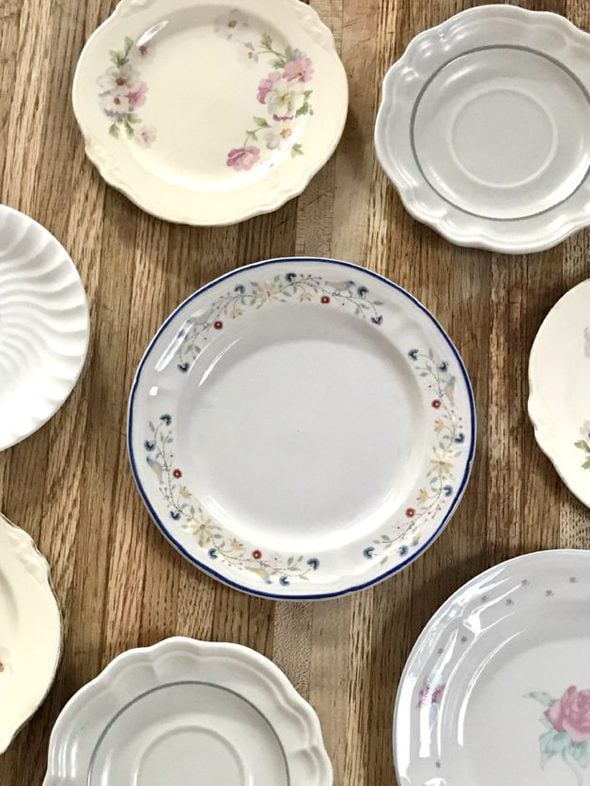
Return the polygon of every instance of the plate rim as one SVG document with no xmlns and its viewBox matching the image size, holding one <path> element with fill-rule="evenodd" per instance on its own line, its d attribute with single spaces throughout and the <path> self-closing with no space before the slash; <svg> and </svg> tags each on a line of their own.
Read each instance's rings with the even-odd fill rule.
<svg viewBox="0 0 590 786">
<path fill-rule="evenodd" d="M 133 647 L 119 653 L 90 680 L 77 689 L 63 706 L 51 730 L 47 755 L 47 767 L 42 786 L 65 786 L 70 783 L 71 774 L 55 763 L 71 736 L 80 735 L 80 728 L 71 722 L 76 720 L 75 713 L 70 721 L 70 730 L 63 728 L 69 713 L 74 712 L 77 704 L 84 706 L 103 691 L 112 688 L 134 661 L 139 665 L 155 666 L 160 658 L 164 659 L 175 654 L 181 655 L 190 652 L 190 656 L 203 662 L 221 653 L 227 661 L 236 660 L 251 664 L 263 676 L 274 705 L 282 711 L 286 709 L 297 716 L 304 724 L 305 750 L 315 751 L 314 761 L 324 770 L 319 770 L 320 775 L 325 775 L 325 786 L 333 783 L 333 766 L 325 745 L 321 723 L 317 712 L 308 700 L 304 698 L 284 671 L 271 658 L 248 646 L 234 642 L 205 640 L 183 635 L 174 635 L 157 641 L 151 645 Z M 284 753 L 284 745 L 269 718 L 258 710 L 274 732 Z M 241 696 L 251 705 L 251 699 Z M 109 727 L 106 722 L 103 731 Z"/>
<path fill-rule="evenodd" d="M 315 165 L 303 171 L 299 178 L 291 180 L 292 187 L 275 190 L 275 198 L 270 201 L 252 202 L 250 208 L 224 218 L 205 220 L 185 214 L 180 210 L 169 210 L 165 206 L 157 212 L 152 205 L 148 207 L 141 197 L 141 189 L 137 193 L 119 174 L 119 166 L 111 163 L 103 148 L 96 140 L 96 134 L 92 134 L 82 117 L 83 113 L 76 98 L 81 77 L 81 66 L 82 58 L 100 32 L 122 13 L 129 14 L 137 0 L 120 0 L 113 10 L 92 32 L 85 41 L 77 59 L 70 94 L 71 105 L 78 128 L 84 140 L 84 152 L 103 180 L 121 193 L 140 210 L 158 219 L 181 225 L 205 227 L 227 227 L 246 221 L 254 217 L 274 212 L 291 200 L 301 195 L 307 188 L 312 180 L 325 166 L 334 154 L 342 138 L 349 112 L 350 92 L 347 74 L 332 31 L 324 22 L 316 9 L 298 0 L 273 0 L 297 10 L 301 27 L 313 38 L 322 36 L 323 41 L 320 45 L 333 57 L 341 72 L 342 106 L 333 141 Z M 228 0 L 218 0 L 220 6 L 247 11 L 247 0 L 237 0 L 233 3 Z M 206 0 L 191 0 L 194 7 L 204 4 Z M 330 48 L 325 47 L 329 40 Z"/>
<path fill-rule="evenodd" d="M 438 616 L 444 614 L 457 598 L 474 583 L 484 580 L 488 576 L 501 569 L 526 561 L 540 559 L 562 558 L 585 555 L 582 559 L 590 559 L 590 549 L 576 548 L 551 548 L 522 553 L 492 565 L 468 579 L 445 599 L 435 610 L 425 623 L 418 636 L 411 647 L 398 682 L 394 704 L 392 731 L 392 748 L 395 776 L 401 786 L 419 786 L 406 778 L 399 770 L 396 740 L 398 719 L 399 715 L 402 689 L 403 684 L 407 681 L 412 662 L 421 645 L 429 636 L 431 626 Z"/>
<path fill-rule="evenodd" d="M 0 736 L 0 756 L 7 751 L 18 735 L 33 717 L 45 701 L 55 681 L 64 650 L 64 620 L 59 601 L 52 578 L 51 567 L 48 560 L 40 550 L 36 542 L 28 532 L 0 512 L 0 528 L 4 528 L 22 543 L 22 548 L 26 549 L 38 568 L 43 573 L 44 581 L 43 589 L 51 597 L 57 613 L 58 623 L 58 644 L 53 665 L 52 671 L 43 694 L 35 702 L 33 707 L 12 731 L 8 730 L 5 737 Z"/>
<path fill-rule="evenodd" d="M 476 219 L 470 230 L 461 224 L 455 229 L 449 218 L 448 205 L 443 215 L 433 215 L 432 210 L 421 209 L 421 201 L 413 198 L 414 186 L 405 182 L 394 160 L 386 151 L 383 139 L 385 119 L 396 109 L 391 85 L 412 54 L 422 46 L 431 49 L 428 39 L 444 38 L 443 34 L 447 28 L 461 20 L 481 16 L 484 22 L 487 15 L 511 17 L 527 24 L 535 25 L 543 21 L 561 29 L 569 39 L 582 37 L 586 46 L 590 43 L 590 33 L 577 26 L 568 18 L 551 11 L 527 9 L 510 3 L 498 4 L 487 3 L 462 10 L 438 24 L 422 30 L 411 38 L 399 58 L 390 65 L 384 74 L 381 85 L 381 98 L 374 126 L 374 142 L 376 155 L 380 165 L 390 182 L 395 188 L 406 211 L 415 219 L 433 229 L 449 242 L 457 246 L 479 248 L 492 252 L 513 255 L 519 255 L 539 252 L 552 248 L 590 224 L 590 213 L 584 218 L 579 211 L 577 217 L 567 219 L 551 234 L 546 234 L 535 242 L 522 243 L 503 239 L 501 234 L 491 234 L 482 228 L 482 219 Z M 588 180 L 588 171 L 578 187 Z M 438 204 L 447 201 L 436 195 Z M 494 220 L 502 227 L 506 222 Z M 572 195 L 570 194 L 561 204 L 566 203 Z M 428 182 L 422 178 L 426 187 L 430 189 Z"/>
<path fill-rule="evenodd" d="M 376 272 L 357 264 L 328 257 L 293 256 L 266 259 L 234 269 L 205 284 L 182 301 L 161 324 L 150 341 L 138 365 L 130 390 L 127 412 L 127 452 L 134 481 L 148 513 L 162 535 L 185 559 L 211 577 L 232 588 L 253 596 L 276 600 L 308 601 L 313 600 L 327 600 L 367 589 L 398 573 L 413 562 L 427 550 L 443 532 L 454 514 L 463 496 L 471 475 L 477 441 L 477 419 L 474 392 L 465 364 L 457 348 L 434 314 L 413 295 L 399 285 Z M 470 412 L 470 426 L 471 440 L 466 457 L 466 466 L 452 503 L 434 533 L 414 552 L 408 557 L 371 580 L 358 583 L 354 582 L 343 589 L 327 592 L 285 594 L 254 589 L 243 585 L 220 573 L 196 558 L 176 540 L 159 517 L 149 499 L 140 479 L 132 446 L 133 434 L 133 408 L 141 374 L 160 336 L 180 311 L 189 303 L 203 293 L 238 274 L 242 274 L 246 271 L 277 263 L 288 264 L 300 262 L 331 263 L 362 272 L 386 284 L 407 298 L 430 319 L 434 327 L 446 341 L 457 363 L 465 384 Z"/>
<path fill-rule="evenodd" d="M 69 399 L 77 385 L 83 373 L 89 353 L 91 332 L 90 310 L 88 296 L 79 270 L 70 254 L 58 238 L 46 227 L 38 221 L 25 213 L 4 203 L 0 203 L 0 216 L 4 213 L 15 215 L 19 221 L 24 223 L 28 222 L 35 227 L 35 231 L 39 231 L 63 253 L 63 263 L 73 271 L 77 279 L 81 296 L 80 305 L 84 307 L 86 317 L 85 324 L 84 348 L 79 357 L 79 367 L 71 382 L 69 391 L 45 418 L 38 419 L 35 425 L 11 442 L 4 446 L 0 446 L 0 453 L 9 450 L 30 437 L 42 428 L 56 415 Z"/>
</svg>

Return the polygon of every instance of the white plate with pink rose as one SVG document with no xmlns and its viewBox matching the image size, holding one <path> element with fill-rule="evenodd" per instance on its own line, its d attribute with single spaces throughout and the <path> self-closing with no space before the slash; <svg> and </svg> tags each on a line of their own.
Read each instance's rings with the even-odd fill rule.
<svg viewBox="0 0 590 786">
<path fill-rule="evenodd" d="M 443 604 L 428 623 L 411 652 L 400 682 L 394 721 L 394 750 L 399 786 L 583 786 L 590 783 L 590 550 L 553 550 L 524 555 L 495 566 L 468 582 Z"/>
<path fill-rule="evenodd" d="M 146 211 L 170 221 L 198 225 L 230 224 L 273 210 L 300 193 L 333 153 L 342 133 L 348 108 L 348 82 L 331 33 L 312 8 L 298 0 L 238 0 L 234 2 L 195 0 L 122 0 L 112 15 L 91 35 L 79 59 L 73 86 L 73 109 L 85 138 L 86 152 L 104 178 Z"/>
</svg>

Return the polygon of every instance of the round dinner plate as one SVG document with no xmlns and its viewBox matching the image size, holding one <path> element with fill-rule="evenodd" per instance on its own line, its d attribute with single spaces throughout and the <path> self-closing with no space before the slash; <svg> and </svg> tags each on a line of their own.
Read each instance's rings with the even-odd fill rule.
<svg viewBox="0 0 590 786">
<path fill-rule="evenodd" d="M 468 582 L 439 609 L 427 625 L 411 653 L 400 682 L 394 724 L 395 760 L 399 786 L 584 786 L 590 772 L 590 552 L 583 550 L 559 550 L 527 554 L 494 567 Z"/>
<path fill-rule="evenodd" d="M 51 584 L 49 566 L 27 533 L 12 524 L 0 513 L 0 754 L 4 752 L 17 732 L 42 702 L 54 678 L 61 651 L 62 629 L 60 612 Z"/>
<path fill-rule="evenodd" d="M 332 768 L 323 744 L 320 723 L 313 709 L 302 699 L 279 668 L 259 653 L 236 644 L 202 642 L 176 636 L 148 648 L 130 650 L 117 657 L 99 676 L 75 694 L 59 716 L 50 739 L 48 769 L 43 786 L 186 786 L 190 783 L 213 786 L 332 786 Z"/>
<path fill-rule="evenodd" d="M 550 459 L 566 485 L 586 506 L 590 507 L 590 404 L 588 394 L 590 390 L 590 280 L 586 280 L 567 292 L 553 307 L 541 325 L 532 347 L 529 364 L 529 396 L 528 407 L 538 444 Z"/>
<path fill-rule="evenodd" d="M 416 37 L 386 75 L 376 129 L 378 159 L 398 190 L 408 211 L 458 245 L 477 246 L 509 253 L 523 253 L 541 250 L 554 245 L 590 222 L 590 97 L 587 88 L 590 71 L 590 37 L 558 14 L 530 11 L 511 5 L 492 5 L 469 9 Z"/>
<path fill-rule="evenodd" d="M 111 17 L 92 35 L 81 54 L 72 88 L 74 111 L 86 141 L 86 152 L 104 178 L 147 212 L 171 221 L 201 225 L 230 224 L 275 209 L 303 191 L 311 178 L 331 156 L 342 134 L 348 107 L 348 82 L 331 33 L 311 7 L 297 0 L 154 0 L 147 2 L 121 0 Z"/>
<path fill-rule="evenodd" d="M 51 418 L 69 396 L 82 370 L 89 342 L 89 318 L 87 300 L 81 280 L 74 264 L 66 251 L 49 231 L 29 217 L 7 206 L 0 205 L 0 451 L 8 448 L 33 433 Z"/>
<path fill-rule="evenodd" d="M 230 585 L 258 595 L 291 598 L 331 597 L 374 584 L 415 559 L 439 534 L 455 508 L 467 483 L 475 443 L 474 402 L 467 374 L 455 347 L 433 316 L 408 293 L 381 276 L 349 263 L 311 258 L 287 258 L 263 262 L 233 271 L 192 294 L 163 324 L 142 359 L 131 391 L 128 436 L 132 469 L 142 497 L 160 530 L 189 560 Z"/>
</svg>

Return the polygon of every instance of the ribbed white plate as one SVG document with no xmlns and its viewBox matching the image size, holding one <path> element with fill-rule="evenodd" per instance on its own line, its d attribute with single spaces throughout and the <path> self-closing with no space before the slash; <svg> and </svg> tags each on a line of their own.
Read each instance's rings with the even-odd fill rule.
<svg viewBox="0 0 590 786">
<path fill-rule="evenodd" d="M 590 63 L 590 37 L 558 14 L 530 11 L 510 5 L 498 4 L 470 9 L 417 36 L 385 76 L 375 138 L 378 157 L 409 212 L 456 244 L 481 247 L 508 253 L 526 253 L 551 247 L 590 222 L 590 95 L 588 91 Z"/>
<path fill-rule="evenodd" d="M 12 524 L 0 513 L 0 753 L 4 752 L 19 729 L 35 711 L 45 696 L 53 680 L 61 652 L 61 616 L 51 584 L 49 566 L 27 533 Z"/>
<path fill-rule="evenodd" d="M 187 786 L 191 784 L 207 786 L 332 786 L 332 768 L 323 744 L 320 723 L 313 709 L 302 699 L 279 668 L 262 655 L 246 647 L 234 644 L 203 642 L 176 636 L 144 649 L 133 649 L 118 656 L 98 677 L 80 690 L 68 703 L 58 718 L 50 739 L 48 768 L 44 786 Z"/>
<path fill-rule="evenodd" d="M 46 229 L 29 217 L 9 207 L 0 205 L 0 450 L 8 448 L 36 431 L 59 409 L 71 392 L 80 374 L 86 355 L 89 337 L 89 317 L 86 296 L 78 273 L 69 255 L 61 245 Z"/>
<path fill-rule="evenodd" d="M 87 154 L 106 180 L 146 211 L 170 221 L 200 225 L 230 224 L 273 210 L 303 191 L 312 177 L 331 156 L 342 134 L 348 107 L 347 79 L 331 33 L 311 6 L 298 0 L 122 0 L 108 19 L 90 37 L 79 59 L 73 86 L 73 109 L 85 139 Z"/>
<path fill-rule="evenodd" d="M 529 393 L 528 410 L 535 429 L 535 436 L 539 445 L 552 462 L 565 484 L 586 506 L 590 506 L 590 280 L 586 280 L 571 289 L 550 310 L 538 332 L 531 351 L 529 365 Z"/>
</svg>

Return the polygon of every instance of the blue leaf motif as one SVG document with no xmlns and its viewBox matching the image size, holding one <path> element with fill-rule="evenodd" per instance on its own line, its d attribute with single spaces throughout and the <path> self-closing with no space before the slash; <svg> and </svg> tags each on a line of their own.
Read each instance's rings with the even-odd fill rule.
<svg viewBox="0 0 590 786">
<path fill-rule="evenodd" d="M 296 279 L 297 275 L 295 273 L 291 272 L 286 274 L 286 279 L 289 283 L 293 283 Z"/>
<path fill-rule="evenodd" d="M 377 325 L 381 325 L 383 321 L 383 317 L 382 315 L 378 315 L 378 316 L 371 317 L 371 321 L 375 324 Z"/>
<path fill-rule="evenodd" d="M 363 555 L 370 560 L 373 556 L 374 550 L 375 550 L 373 546 L 368 546 L 370 547 L 366 547 L 363 551 Z"/>
<path fill-rule="evenodd" d="M 319 567 L 320 562 L 318 558 L 313 557 L 307 560 L 307 565 L 310 566 L 313 570 L 317 570 Z"/>
<path fill-rule="evenodd" d="M 279 583 L 283 586 L 289 586 L 290 583 L 288 578 L 285 576 L 281 576 L 279 580 Z"/>
<path fill-rule="evenodd" d="M 443 487 L 443 491 L 446 497 L 448 497 L 452 494 L 453 490 L 452 486 L 448 485 L 446 485 Z"/>
<path fill-rule="evenodd" d="M 454 439 L 455 443 L 460 444 L 464 443 L 465 439 L 465 435 L 462 431 L 460 433 L 456 435 Z"/>
<path fill-rule="evenodd" d="M 153 451 L 155 447 L 155 442 L 152 442 L 148 440 L 144 441 L 144 446 L 147 451 Z"/>
<path fill-rule="evenodd" d="M 172 420 L 171 416 L 168 414 L 164 414 L 160 416 L 160 420 L 168 426 L 171 424 Z"/>
<path fill-rule="evenodd" d="M 177 364 L 178 369 L 183 372 L 187 372 L 189 368 L 189 363 L 187 362 L 184 362 Z"/>
<path fill-rule="evenodd" d="M 245 286 L 241 284 L 239 284 L 235 286 L 235 291 L 239 293 L 240 294 L 244 294 L 246 290 L 245 291 Z"/>
<path fill-rule="evenodd" d="M 408 553 L 409 549 L 407 545 L 404 545 L 400 546 L 398 551 L 400 556 L 404 556 Z"/>
<path fill-rule="evenodd" d="M 174 510 L 170 512 L 170 514 L 171 518 L 176 521 L 180 519 L 181 515 L 179 511 Z"/>
<path fill-rule="evenodd" d="M 218 556 L 217 549 L 215 548 L 211 548 L 208 550 L 208 554 L 212 559 L 216 559 Z"/>
<path fill-rule="evenodd" d="M 409 357 L 413 360 L 417 360 L 418 355 L 419 351 L 418 349 L 413 349 L 408 352 Z"/>
<path fill-rule="evenodd" d="M 363 298 L 367 295 L 368 291 L 368 289 L 366 287 L 362 286 L 360 286 L 357 290 L 359 296 Z"/>
<path fill-rule="evenodd" d="M 448 368 L 448 364 L 444 361 L 442 362 L 441 362 L 439 366 L 439 370 L 442 372 L 446 372 Z"/>
</svg>

